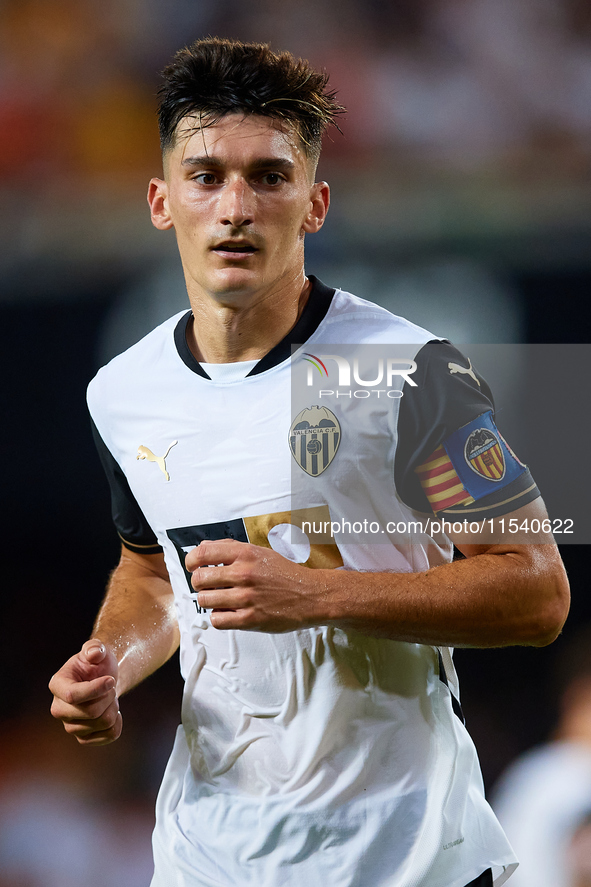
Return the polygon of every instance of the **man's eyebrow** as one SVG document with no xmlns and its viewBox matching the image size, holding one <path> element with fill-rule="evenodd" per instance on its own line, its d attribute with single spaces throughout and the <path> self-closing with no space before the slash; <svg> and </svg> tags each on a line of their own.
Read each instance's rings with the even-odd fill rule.
<svg viewBox="0 0 591 887">
<path fill-rule="evenodd" d="M 258 158 L 249 164 L 249 169 L 253 171 L 258 171 L 264 169 L 270 169 L 284 171 L 286 172 L 295 169 L 295 164 L 292 160 L 282 157 L 271 157 L 267 158 Z M 180 162 L 183 167 L 196 168 L 212 168 L 221 169 L 226 165 L 222 159 L 212 155 L 202 155 L 186 157 Z"/>
<path fill-rule="evenodd" d="M 206 166 L 219 168 L 223 166 L 222 161 L 219 159 L 211 155 L 204 155 L 202 156 L 197 156 L 185 157 L 181 162 L 181 166 L 192 167 L 201 167 Z"/>
<path fill-rule="evenodd" d="M 251 169 L 255 170 L 255 171 L 263 169 L 276 169 L 284 171 L 295 170 L 295 164 L 292 160 L 285 158 L 272 157 L 270 158 L 259 158 L 251 164 Z"/>
</svg>

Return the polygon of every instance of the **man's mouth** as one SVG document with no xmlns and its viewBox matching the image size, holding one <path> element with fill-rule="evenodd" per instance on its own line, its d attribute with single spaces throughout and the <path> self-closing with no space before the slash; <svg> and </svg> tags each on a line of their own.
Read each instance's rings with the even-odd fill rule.
<svg viewBox="0 0 591 887">
<path fill-rule="evenodd" d="M 248 242 L 232 241 L 226 241 L 217 245 L 212 248 L 213 251 L 221 255 L 225 255 L 230 254 L 240 256 L 250 255 L 258 251 L 258 249 Z"/>
</svg>

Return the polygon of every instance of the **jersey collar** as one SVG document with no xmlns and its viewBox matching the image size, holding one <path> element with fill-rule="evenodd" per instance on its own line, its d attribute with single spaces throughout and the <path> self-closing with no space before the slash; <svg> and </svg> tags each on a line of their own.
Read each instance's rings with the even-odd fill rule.
<svg viewBox="0 0 591 887">
<path fill-rule="evenodd" d="M 290 332 L 263 357 L 258 362 L 249 373 L 247 377 L 257 375 L 274 367 L 290 357 L 294 346 L 298 346 L 306 342 L 316 330 L 328 312 L 335 290 L 325 285 L 312 275 L 308 277 L 313 286 L 301 316 Z M 178 354 L 184 363 L 190 370 L 206 379 L 211 379 L 192 353 L 187 342 L 187 329 L 193 315 L 190 310 L 181 317 L 174 331 L 174 339 Z"/>
</svg>

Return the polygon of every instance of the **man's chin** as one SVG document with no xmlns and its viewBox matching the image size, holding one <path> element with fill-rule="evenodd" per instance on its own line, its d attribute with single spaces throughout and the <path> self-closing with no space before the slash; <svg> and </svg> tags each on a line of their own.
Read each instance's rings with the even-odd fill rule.
<svg viewBox="0 0 591 887">
<path fill-rule="evenodd" d="M 243 298 L 250 294 L 254 295 L 265 286 L 266 282 L 261 274 L 248 269 L 240 268 L 228 268 L 210 276 L 204 289 L 216 300 L 222 300 L 226 298 Z"/>
</svg>

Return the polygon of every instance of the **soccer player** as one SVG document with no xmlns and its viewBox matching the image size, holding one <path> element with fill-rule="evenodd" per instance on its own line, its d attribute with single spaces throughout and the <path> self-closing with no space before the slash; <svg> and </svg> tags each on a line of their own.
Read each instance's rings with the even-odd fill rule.
<svg viewBox="0 0 591 887">
<path fill-rule="evenodd" d="M 490 392 L 467 359 L 444 341 L 381 308 L 305 275 L 304 238 L 322 227 L 329 205 L 329 185 L 314 180 L 322 133 L 340 111 L 325 76 L 286 53 L 275 55 L 267 47 L 207 38 L 179 52 L 165 72 L 159 113 L 164 174 L 150 181 L 148 199 L 155 227 L 175 230 L 191 309 L 170 319 L 98 373 L 88 389 L 97 445 L 111 485 L 114 523 L 124 543 L 91 639 L 51 679 L 52 713 L 85 746 L 115 741 L 123 729 L 118 699 L 166 661 L 178 647 L 185 686 L 182 720 L 158 798 L 153 887 L 224 885 L 356 887 L 459 887 L 501 884 L 515 867 L 514 855 L 484 797 L 475 750 L 463 724 L 450 648 L 460 646 L 545 645 L 557 637 L 568 611 L 568 584 L 552 538 L 540 530 L 546 514 L 535 483 L 496 429 Z M 379 392 L 374 385 L 385 365 L 351 396 L 350 379 L 370 378 L 351 350 L 359 346 L 401 347 Z M 324 391 L 291 388 L 291 377 L 305 379 L 308 370 L 322 375 Z M 494 540 L 464 533 L 467 523 L 494 528 Z M 517 520 L 522 536 L 502 532 L 509 520 Z M 328 540 L 314 535 L 318 525 L 330 528 Z M 454 540 L 465 557 L 452 561 Z M 435 529 L 434 517 L 451 523 Z"/>
</svg>

